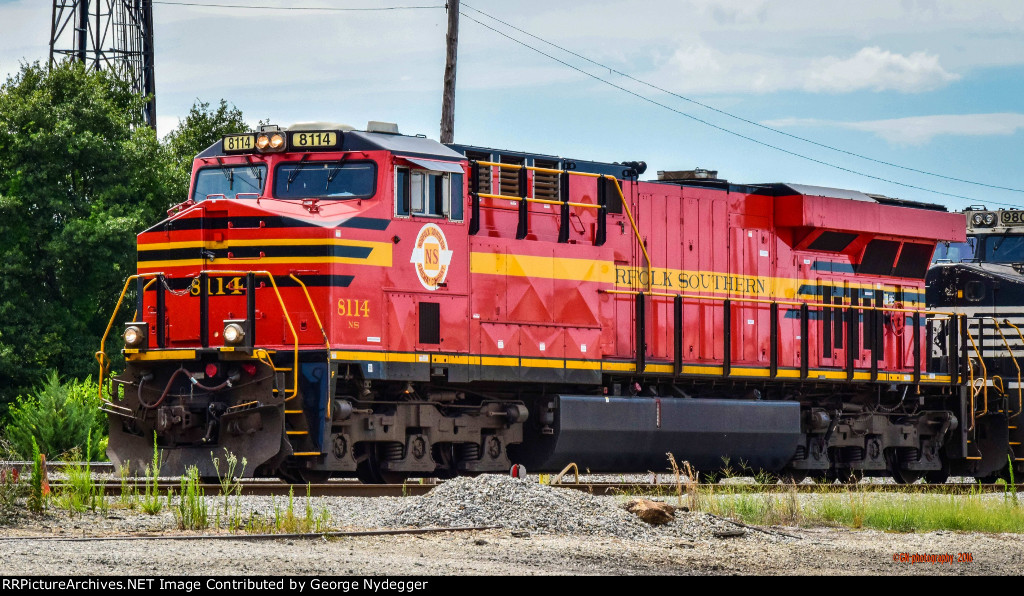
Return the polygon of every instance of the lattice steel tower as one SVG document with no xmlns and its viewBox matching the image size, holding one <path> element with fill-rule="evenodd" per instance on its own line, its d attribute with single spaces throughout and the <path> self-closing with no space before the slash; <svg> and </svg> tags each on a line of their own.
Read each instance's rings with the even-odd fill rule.
<svg viewBox="0 0 1024 596">
<path fill-rule="evenodd" d="M 154 67 L 154 46 L 152 0 L 54 0 L 53 5 L 50 47 L 50 65 L 68 55 L 92 68 L 110 70 L 129 82 L 138 94 L 151 97 L 144 109 L 145 123 L 155 129 L 156 122 Z"/>
</svg>

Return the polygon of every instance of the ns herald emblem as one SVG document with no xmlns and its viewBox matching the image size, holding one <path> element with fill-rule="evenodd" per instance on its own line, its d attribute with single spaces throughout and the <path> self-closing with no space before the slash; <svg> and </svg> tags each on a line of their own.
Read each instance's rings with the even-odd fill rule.
<svg viewBox="0 0 1024 596">
<path fill-rule="evenodd" d="M 449 250 L 445 236 L 442 230 L 436 224 L 425 224 L 417 235 L 411 257 L 410 262 L 415 264 L 418 278 L 421 284 L 428 290 L 434 290 L 445 281 L 453 253 Z"/>
</svg>

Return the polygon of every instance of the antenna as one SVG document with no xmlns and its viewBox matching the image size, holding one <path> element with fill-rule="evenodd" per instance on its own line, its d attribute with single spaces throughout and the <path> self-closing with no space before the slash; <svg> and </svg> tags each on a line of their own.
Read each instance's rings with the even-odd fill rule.
<svg viewBox="0 0 1024 596">
<path fill-rule="evenodd" d="M 49 63 L 51 67 L 59 60 L 68 57 L 97 70 L 105 69 L 128 81 L 137 94 L 149 97 L 143 115 L 146 124 L 155 129 L 156 125 L 153 21 L 152 0 L 53 0 Z"/>
</svg>

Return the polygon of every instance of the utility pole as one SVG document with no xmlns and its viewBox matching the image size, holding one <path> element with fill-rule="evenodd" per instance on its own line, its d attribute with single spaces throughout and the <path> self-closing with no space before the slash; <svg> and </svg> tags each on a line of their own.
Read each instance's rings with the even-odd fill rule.
<svg viewBox="0 0 1024 596">
<path fill-rule="evenodd" d="M 447 46 L 446 63 L 444 75 L 444 84 L 440 141 L 444 143 L 452 143 L 454 139 L 454 111 L 456 76 L 456 69 L 458 38 L 459 0 L 448 0 L 447 4 L 448 18 Z"/>
</svg>

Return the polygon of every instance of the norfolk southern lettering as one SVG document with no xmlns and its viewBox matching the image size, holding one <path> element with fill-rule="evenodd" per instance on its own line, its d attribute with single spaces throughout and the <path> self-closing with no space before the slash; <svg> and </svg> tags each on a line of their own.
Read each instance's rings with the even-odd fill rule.
<svg viewBox="0 0 1024 596">
<path fill-rule="evenodd" d="M 652 287 L 685 291 L 704 291 L 740 293 L 754 295 L 767 295 L 765 280 L 761 278 L 712 273 L 660 270 L 651 271 Z M 637 286 L 646 287 L 648 283 L 648 271 L 625 268 L 616 268 L 616 285 L 625 286 Z"/>
</svg>

